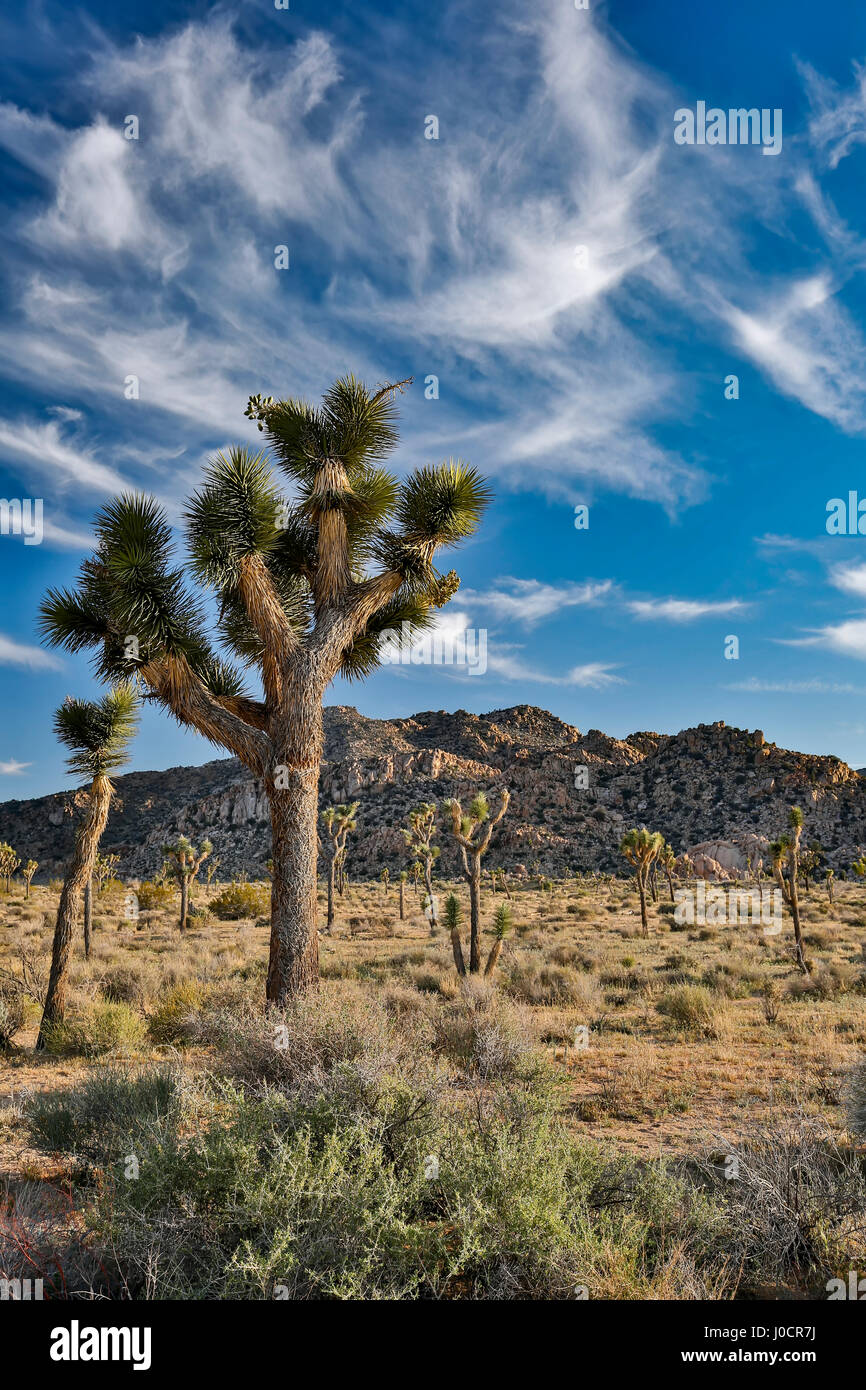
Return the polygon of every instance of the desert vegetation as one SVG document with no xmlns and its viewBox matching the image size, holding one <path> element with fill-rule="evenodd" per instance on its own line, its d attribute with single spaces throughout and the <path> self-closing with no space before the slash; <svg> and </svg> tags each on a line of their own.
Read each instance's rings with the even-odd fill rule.
<svg viewBox="0 0 866 1390">
<path fill-rule="evenodd" d="M 747 924 L 687 927 L 636 878 L 588 874 L 510 881 L 507 899 L 488 874 L 478 895 L 480 972 L 468 970 L 472 883 L 431 877 L 432 892 L 444 902 L 435 933 L 407 870 L 396 862 L 390 876 L 410 887 L 403 901 L 377 877 L 347 884 L 322 942 L 319 990 L 269 1013 L 260 1005 L 270 941 L 270 882 L 196 883 L 196 910 L 178 932 L 182 881 L 168 874 L 159 897 L 112 877 L 103 884 L 89 959 L 78 923 L 69 962 L 65 1012 L 34 1052 L 49 979 L 53 930 L 61 889 L 14 877 L 0 905 L 0 1155 L 5 1213 L 0 1226 L 0 1274 L 40 1271 L 53 1298 L 646 1298 L 826 1298 L 825 1285 L 866 1261 L 866 1190 L 863 1058 L 866 1046 L 865 898 L 857 877 L 837 882 L 832 905 L 820 882 L 803 888 L 798 902 L 805 974 L 793 934 L 768 935 Z M 433 827 L 448 835 L 453 806 L 434 806 Z M 329 861 L 323 860 L 317 896 L 327 906 Z M 135 919 L 123 907 L 131 890 L 143 904 Z"/>
</svg>

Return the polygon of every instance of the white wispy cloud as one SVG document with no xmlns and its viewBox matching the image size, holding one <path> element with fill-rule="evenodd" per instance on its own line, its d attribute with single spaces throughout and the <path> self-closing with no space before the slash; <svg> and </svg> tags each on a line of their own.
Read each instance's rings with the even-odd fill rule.
<svg viewBox="0 0 866 1390">
<path fill-rule="evenodd" d="M 597 689 L 604 689 L 617 684 L 625 684 L 625 679 L 615 674 L 616 665 L 612 663 L 591 662 L 575 666 L 562 676 L 540 670 L 526 662 L 516 653 L 519 649 L 494 645 L 488 651 L 488 670 L 506 680 L 565 687 L 570 686 Z"/>
<path fill-rule="evenodd" d="M 750 606 L 741 600 L 709 601 L 671 599 L 632 600 L 626 606 L 639 619 L 667 621 L 677 623 L 691 622 L 704 617 L 739 613 L 744 611 Z"/>
<path fill-rule="evenodd" d="M 14 759 L 4 761 L 0 760 L 0 775 L 16 776 L 21 774 L 33 764 L 29 762 L 21 762 Z"/>
<path fill-rule="evenodd" d="M 61 669 L 62 663 L 59 658 L 37 647 L 20 643 L 0 632 L 0 665 L 25 668 L 35 671 Z"/>
<path fill-rule="evenodd" d="M 853 565 L 841 565 L 833 567 L 829 574 L 830 583 L 843 592 L 859 597 L 866 597 L 866 563 Z"/>
<path fill-rule="evenodd" d="M 598 582 L 568 583 L 561 585 L 549 584 L 535 579 L 529 580 L 510 577 L 505 577 L 495 581 L 495 588 L 484 591 L 460 591 L 467 601 L 476 603 L 501 618 L 532 626 L 566 608 L 595 604 L 610 594 L 614 583 L 608 580 Z"/>
</svg>

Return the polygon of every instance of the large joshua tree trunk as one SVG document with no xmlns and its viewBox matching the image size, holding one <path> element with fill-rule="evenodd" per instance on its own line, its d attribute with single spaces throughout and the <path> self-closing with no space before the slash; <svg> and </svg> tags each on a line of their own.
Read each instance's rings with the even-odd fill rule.
<svg viewBox="0 0 866 1390">
<path fill-rule="evenodd" d="M 89 959 L 91 954 L 92 938 L 92 893 L 93 881 L 91 876 L 87 881 L 84 888 L 83 905 L 83 917 L 85 958 Z"/>
<path fill-rule="evenodd" d="M 317 911 L 318 795 L 320 761 L 323 739 L 321 697 L 319 691 L 299 693 L 274 742 L 276 756 L 264 779 L 271 812 L 273 870 L 270 956 L 266 993 L 268 1003 L 277 1006 L 317 985 L 319 969 Z"/>
<path fill-rule="evenodd" d="M 100 840 L 106 826 L 113 788 L 109 778 L 101 777 L 93 780 L 86 816 L 76 837 L 72 860 L 62 888 L 56 921 L 50 975 L 42 1019 L 36 1045 L 38 1051 L 44 1048 L 49 1027 L 63 1019 L 66 1008 L 66 992 L 75 925 L 84 889 L 90 879 Z"/>
<path fill-rule="evenodd" d="M 189 878 L 187 872 L 181 872 L 180 879 L 180 920 L 179 925 L 181 933 L 185 931 L 187 926 L 189 902 Z"/>
</svg>

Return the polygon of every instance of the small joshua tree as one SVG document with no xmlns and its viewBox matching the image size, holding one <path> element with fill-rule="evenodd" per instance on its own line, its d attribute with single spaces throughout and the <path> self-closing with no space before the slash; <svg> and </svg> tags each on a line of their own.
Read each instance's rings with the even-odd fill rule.
<svg viewBox="0 0 866 1390">
<path fill-rule="evenodd" d="M 321 820 L 327 832 L 326 849 L 328 860 L 328 888 L 327 929 L 330 929 L 334 921 L 334 889 L 338 874 L 342 875 L 348 834 L 356 828 L 357 822 L 356 818 L 360 802 L 356 801 L 350 804 L 341 804 L 329 807 L 321 813 Z"/>
<path fill-rule="evenodd" d="M 384 887 L 385 895 L 387 899 L 390 877 L 389 869 L 386 867 L 381 871 L 380 880 Z"/>
<path fill-rule="evenodd" d="M 3 881 L 7 895 L 11 890 L 11 879 L 20 866 L 20 859 L 14 849 L 8 843 L 4 842 L 0 844 L 0 877 Z"/>
<path fill-rule="evenodd" d="M 169 872 L 178 882 L 181 898 L 179 927 L 181 932 L 186 931 L 190 889 L 200 870 L 202 865 L 212 852 L 213 847 L 211 842 L 205 838 L 198 851 L 186 836 L 181 836 L 176 842 L 163 847 L 163 856 Z"/>
<path fill-rule="evenodd" d="M 402 870 L 399 875 L 399 917 L 402 922 L 405 918 L 405 906 L 404 902 L 405 886 L 408 879 L 408 871 Z"/>
<path fill-rule="evenodd" d="M 435 934 L 437 926 L 436 903 L 432 882 L 432 866 L 441 853 L 440 847 L 432 843 L 437 831 L 435 820 L 436 807 L 434 803 L 423 803 L 409 814 L 409 828 L 403 828 L 404 840 L 422 866 L 430 912 L 431 934 Z"/>
<path fill-rule="evenodd" d="M 491 976 L 496 968 L 504 943 L 512 928 L 512 910 L 508 902 L 497 905 L 494 923 L 494 930 L 495 938 L 487 959 L 484 972 L 485 977 Z"/>
<path fill-rule="evenodd" d="M 422 871 L 422 865 L 417 859 L 412 863 L 411 870 L 415 894 L 418 897 L 420 881 Z"/>
<path fill-rule="evenodd" d="M 828 867 L 825 880 L 826 884 L 829 902 L 832 907 L 834 900 L 833 894 L 834 872 L 833 867 Z"/>
<path fill-rule="evenodd" d="M 675 896 L 672 878 L 676 862 L 676 856 L 671 844 L 665 843 L 659 857 L 659 861 L 665 875 L 668 884 L 671 902 L 675 902 Z"/>
<path fill-rule="evenodd" d="M 22 876 L 25 882 L 25 898 L 29 898 L 31 885 L 32 880 L 38 869 L 38 862 L 32 859 L 27 861 L 22 870 Z"/>
<path fill-rule="evenodd" d="M 208 862 L 205 872 L 207 886 L 210 887 L 217 870 L 220 866 L 221 860 L 219 856 L 212 856 Z"/>
<path fill-rule="evenodd" d="M 803 823 L 803 813 L 799 807 L 791 807 L 789 815 L 789 831 L 771 844 L 773 873 L 784 900 L 790 910 L 794 929 L 796 963 L 803 974 L 809 973 L 804 954 L 801 929 L 797 881 L 799 872 L 800 841 Z"/>
<path fill-rule="evenodd" d="M 97 896 L 102 894 L 105 883 L 114 878 L 121 859 L 120 854 L 112 854 L 104 855 L 99 853 L 93 868 L 92 878 L 96 885 Z"/>
<path fill-rule="evenodd" d="M 458 900 L 452 892 L 445 901 L 445 924 L 450 936 L 454 960 L 458 975 L 462 978 L 466 976 L 466 968 L 460 936 L 460 929 L 462 914 Z"/>
<path fill-rule="evenodd" d="M 96 703 L 69 699 L 55 713 L 55 732 L 72 752 L 68 762 L 70 769 L 90 779 L 89 797 L 83 821 L 77 832 L 72 858 L 62 887 L 55 928 L 50 975 L 36 1049 L 44 1048 L 48 1029 L 63 1018 L 66 1005 L 66 992 L 75 921 L 84 890 L 91 877 L 100 839 L 105 827 L 114 790 L 110 775 L 127 761 L 129 743 L 137 725 L 138 699 L 131 686 L 121 684 Z"/>
<path fill-rule="evenodd" d="M 625 858 L 635 867 L 636 877 L 640 900 L 642 932 L 645 937 L 649 935 L 646 898 L 647 879 L 651 869 L 664 848 L 665 841 L 661 833 L 635 828 L 628 831 L 621 841 L 620 849 Z"/>
<path fill-rule="evenodd" d="M 470 888 L 470 973 L 478 973 L 480 969 L 480 927 L 481 861 L 489 846 L 492 833 L 507 811 L 510 793 L 504 787 L 501 792 L 499 810 L 492 816 L 486 793 L 478 792 L 470 803 L 468 811 L 464 814 L 459 799 L 453 798 L 443 804 L 450 813 L 452 833 L 461 849 L 464 876 Z"/>
</svg>

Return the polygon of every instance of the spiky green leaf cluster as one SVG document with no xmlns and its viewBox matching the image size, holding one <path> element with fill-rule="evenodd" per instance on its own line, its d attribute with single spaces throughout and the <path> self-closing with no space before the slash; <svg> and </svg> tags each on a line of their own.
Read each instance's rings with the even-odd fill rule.
<svg viewBox="0 0 866 1390">
<path fill-rule="evenodd" d="M 66 763 L 72 772 L 90 780 L 109 776 L 127 762 L 130 742 L 137 728 L 139 704 L 137 693 L 129 683 L 111 689 L 99 702 L 69 699 L 55 712 L 54 727 L 58 738 L 72 752 Z"/>
</svg>

